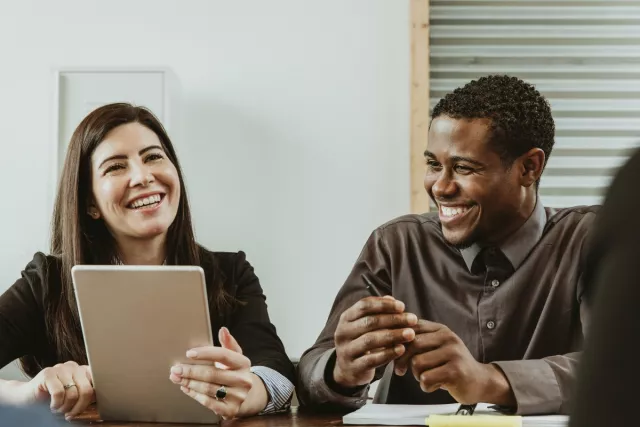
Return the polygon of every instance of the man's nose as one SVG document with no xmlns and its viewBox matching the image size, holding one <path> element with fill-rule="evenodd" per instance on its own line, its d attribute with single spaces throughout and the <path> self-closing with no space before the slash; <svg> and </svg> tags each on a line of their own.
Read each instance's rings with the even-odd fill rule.
<svg viewBox="0 0 640 427">
<path fill-rule="evenodd" d="M 458 189 L 457 184 L 447 171 L 443 171 L 438 177 L 434 183 L 432 187 L 432 192 L 435 198 L 449 198 L 453 196 L 457 193 Z"/>
</svg>

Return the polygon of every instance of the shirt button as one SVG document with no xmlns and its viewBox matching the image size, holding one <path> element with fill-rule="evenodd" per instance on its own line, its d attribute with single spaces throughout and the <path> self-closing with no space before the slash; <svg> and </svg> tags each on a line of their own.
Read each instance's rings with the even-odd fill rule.
<svg viewBox="0 0 640 427">
<path fill-rule="evenodd" d="M 496 279 L 495 279 L 491 281 L 491 285 L 493 288 L 497 288 L 500 284 L 500 282 Z"/>
<path fill-rule="evenodd" d="M 488 329 L 492 330 L 492 329 L 496 328 L 494 327 L 496 326 L 494 321 L 488 321 L 486 325 Z"/>
</svg>

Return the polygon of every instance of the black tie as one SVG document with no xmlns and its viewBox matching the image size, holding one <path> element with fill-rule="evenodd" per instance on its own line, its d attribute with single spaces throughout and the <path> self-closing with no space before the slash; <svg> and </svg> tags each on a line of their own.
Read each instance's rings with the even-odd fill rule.
<svg viewBox="0 0 640 427">
<path fill-rule="evenodd" d="M 476 274 L 485 273 L 484 286 L 486 291 L 495 291 L 506 280 L 514 273 L 514 269 L 510 261 L 500 249 L 496 247 L 486 247 L 481 250 L 474 261 L 472 271 Z"/>
</svg>

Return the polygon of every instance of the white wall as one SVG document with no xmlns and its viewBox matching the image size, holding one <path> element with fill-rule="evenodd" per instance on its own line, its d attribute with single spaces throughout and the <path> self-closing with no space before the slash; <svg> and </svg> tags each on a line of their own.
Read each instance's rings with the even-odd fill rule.
<svg viewBox="0 0 640 427">
<path fill-rule="evenodd" d="M 47 182 L 53 165 L 48 158 L 53 152 L 52 70 L 56 67 L 169 67 L 181 82 L 181 133 L 173 136 L 184 169 L 199 241 L 214 250 L 245 250 L 266 291 L 271 316 L 291 357 L 298 357 L 315 339 L 325 321 L 333 299 L 374 226 L 409 210 L 409 63 L 408 2 L 404 0 L 225 0 L 152 0 L 93 2 L 82 0 L 0 2 L 0 148 L 4 157 L 0 171 L 4 201 L 0 216 L 0 292 L 11 285 L 37 249 L 46 251 L 53 195 Z"/>
</svg>

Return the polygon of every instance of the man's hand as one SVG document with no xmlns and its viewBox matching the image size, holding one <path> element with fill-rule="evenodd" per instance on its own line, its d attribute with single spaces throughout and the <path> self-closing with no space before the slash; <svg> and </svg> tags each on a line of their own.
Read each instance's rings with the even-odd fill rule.
<svg viewBox="0 0 640 427">
<path fill-rule="evenodd" d="M 376 368 L 392 361 L 402 355 L 405 351 L 404 343 L 412 341 L 416 335 L 412 327 L 416 325 L 418 320 L 416 314 L 404 313 L 405 304 L 389 296 L 383 297 L 368 297 L 361 300 L 345 311 L 341 316 L 334 336 L 336 349 L 336 361 L 333 373 L 334 380 L 337 384 L 346 388 L 351 388 L 370 383 L 374 377 Z"/>
<path fill-rule="evenodd" d="M 475 360 L 460 338 L 444 325 L 423 320 L 415 327 L 417 337 L 407 346 L 407 350 L 395 363 L 395 374 L 404 375 L 409 368 L 424 392 L 432 392 L 440 388 L 447 390 L 456 401 L 463 404 L 472 404 L 481 402 L 512 406 L 516 403 L 508 381 L 500 369 L 494 365 L 481 363 Z"/>
</svg>

